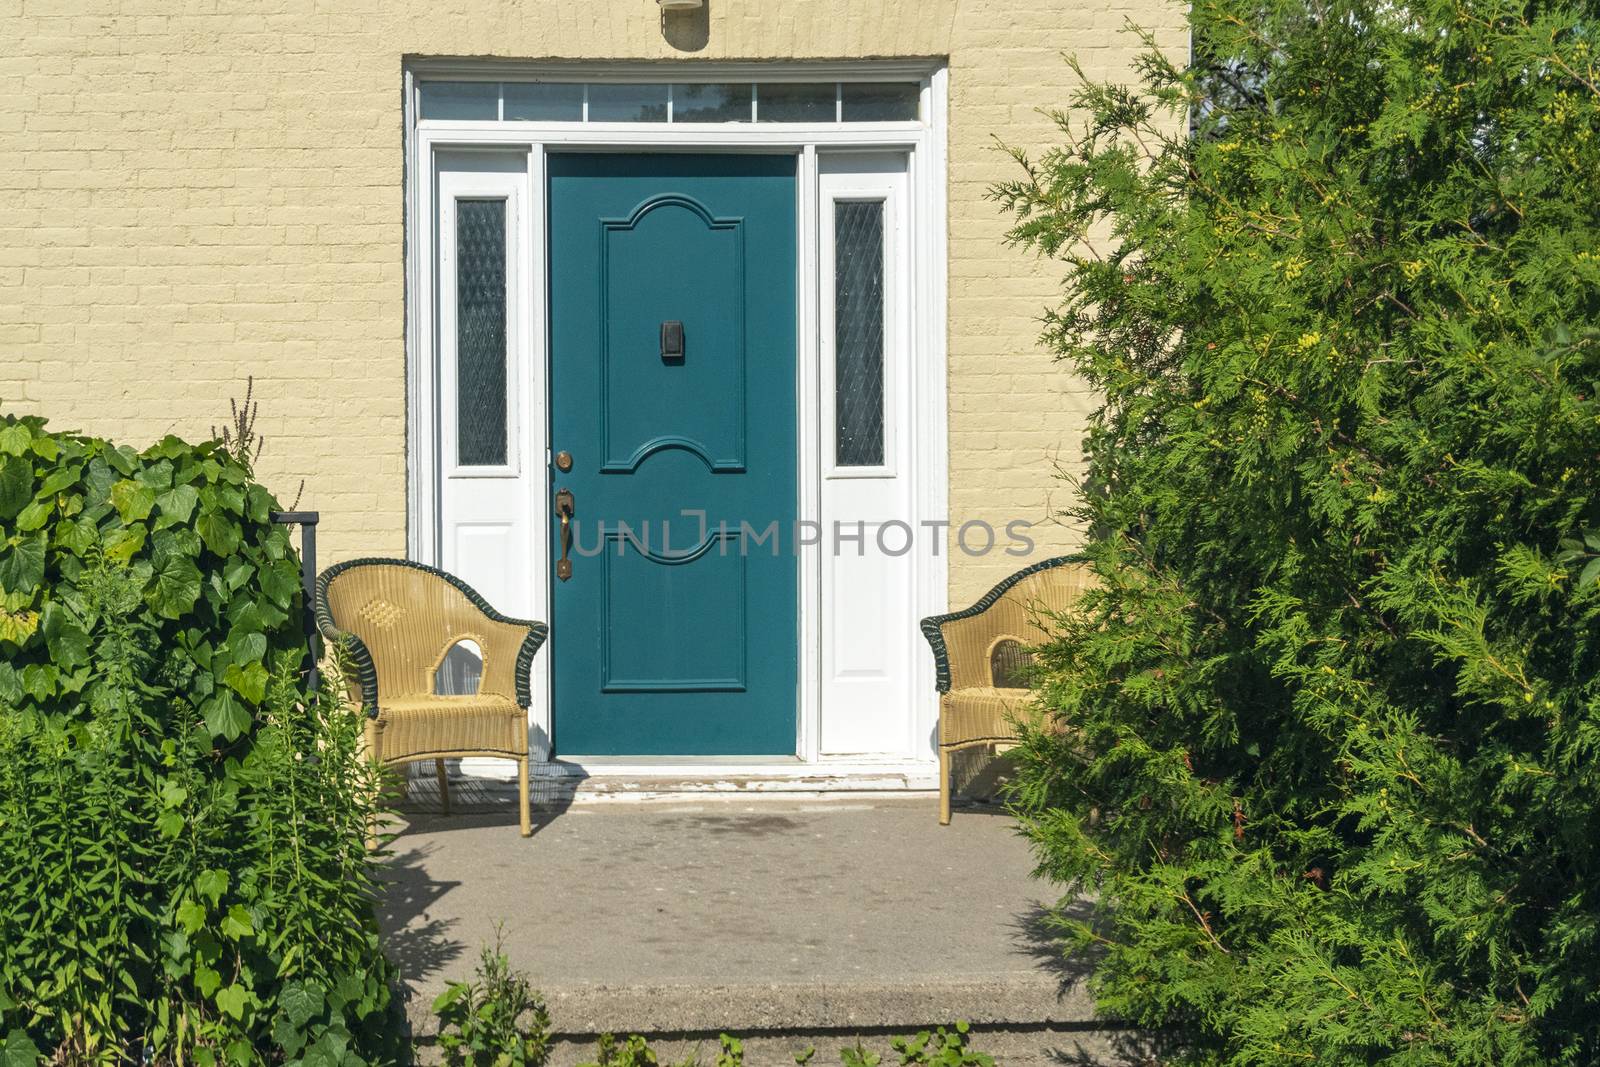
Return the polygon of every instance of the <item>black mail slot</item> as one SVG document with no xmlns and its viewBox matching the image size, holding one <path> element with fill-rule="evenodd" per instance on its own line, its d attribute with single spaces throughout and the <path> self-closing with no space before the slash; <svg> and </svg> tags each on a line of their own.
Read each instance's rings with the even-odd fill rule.
<svg viewBox="0 0 1600 1067">
<path fill-rule="evenodd" d="M 661 359 L 665 362 L 682 362 L 684 358 L 684 329 L 681 321 L 671 320 L 662 322 L 660 332 Z"/>
</svg>

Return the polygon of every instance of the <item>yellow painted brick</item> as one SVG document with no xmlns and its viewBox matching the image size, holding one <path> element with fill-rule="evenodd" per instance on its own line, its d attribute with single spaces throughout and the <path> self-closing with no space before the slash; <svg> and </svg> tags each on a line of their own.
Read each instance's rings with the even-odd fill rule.
<svg viewBox="0 0 1600 1067">
<path fill-rule="evenodd" d="M 407 55 L 637 60 L 946 57 L 950 68 L 948 353 L 951 522 L 1033 520 L 1040 556 L 1072 547 L 1079 534 L 1052 518 L 1070 498 L 1054 467 L 1077 464 L 1092 395 L 1036 343 L 1041 310 L 1058 301 L 1061 268 L 1002 245 L 1006 221 L 984 197 L 990 182 L 1014 175 L 995 138 L 1037 153 L 1059 136 L 1039 107 L 1067 103 L 1074 81 L 1060 54 L 1076 53 L 1091 74 L 1126 78 L 1140 45 L 1119 29 L 1128 18 L 1154 30 L 1165 47 L 1182 54 L 1181 12 L 1164 0 L 1113 0 L 1096 5 L 1053 0 L 755 0 L 712 3 L 705 42 L 681 52 L 645 0 L 544 0 L 530 5 L 478 0 L 207 0 L 178 6 L 162 0 L 21 0 L 0 11 L 0 74 L 9 88 L 0 98 L 0 188 L 7 206 L 0 224 L 0 396 L 8 407 L 44 413 L 58 423 L 143 444 L 169 431 L 200 437 L 227 418 L 227 400 L 254 373 L 270 442 L 260 472 L 285 497 L 305 478 L 303 505 L 324 511 L 324 560 L 405 551 L 405 383 L 401 72 Z M 952 552 L 951 601 L 962 604 L 1026 561 L 998 553 L 978 559 Z"/>
</svg>

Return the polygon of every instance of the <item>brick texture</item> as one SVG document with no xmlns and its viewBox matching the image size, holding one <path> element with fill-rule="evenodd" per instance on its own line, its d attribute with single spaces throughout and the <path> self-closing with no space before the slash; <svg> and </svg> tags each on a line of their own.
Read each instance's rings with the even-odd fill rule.
<svg viewBox="0 0 1600 1067">
<path fill-rule="evenodd" d="M 950 505 L 952 522 L 1035 520 L 1039 554 L 1071 548 L 1078 533 L 1052 520 L 1070 491 L 1055 470 L 1075 468 L 1091 396 L 1036 345 L 1041 310 L 1057 298 L 1060 269 L 1003 246 L 1004 220 L 983 196 L 990 183 L 1013 172 L 997 141 L 1036 149 L 1055 140 L 1051 122 L 1036 109 L 1066 103 L 1073 81 L 1061 54 L 1077 54 L 1091 75 L 1124 76 L 1137 49 L 1125 20 L 1153 28 L 1166 48 L 1182 48 L 1182 10 L 1164 0 L 709 0 L 703 31 L 664 30 L 650 0 L 412 0 L 11 0 L 0 12 L 0 404 L 137 445 L 171 432 L 197 439 L 225 421 L 228 400 L 254 374 L 267 444 L 260 473 L 287 500 L 304 478 L 303 507 L 323 510 L 325 559 L 405 552 L 405 387 L 401 70 L 407 55 L 588 59 L 947 57 L 950 71 L 949 266 Z M 998 554 L 972 560 L 956 552 L 951 565 L 951 603 L 965 603 L 1024 561 Z"/>
</svg>

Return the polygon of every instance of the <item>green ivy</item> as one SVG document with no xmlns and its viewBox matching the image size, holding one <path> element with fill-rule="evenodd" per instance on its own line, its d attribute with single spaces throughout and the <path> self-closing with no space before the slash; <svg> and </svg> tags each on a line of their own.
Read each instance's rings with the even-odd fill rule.
<svg viewBox="0 0 1600 1067">
<path fill-rule="evenodd" d="M 0 416 L 0 871 L 0 1054 L 6 1067 L 21 1067 L 43 1057 L 66 1062 L 139 1062 L 359 1064 L 392 1054 L 391 969 L 379 949 L 366 838 L 374 793 L 370 769 L 359 753 L 361 723 L 356 709 L 306 693 L 300 568 L 286 530 L 269 522 L 275 502 L 244 465 L 217 443 L 194 446 L 170 437 L 142 452 L 79 435 L 47 433 L 41 419 Z"/>
</svg>

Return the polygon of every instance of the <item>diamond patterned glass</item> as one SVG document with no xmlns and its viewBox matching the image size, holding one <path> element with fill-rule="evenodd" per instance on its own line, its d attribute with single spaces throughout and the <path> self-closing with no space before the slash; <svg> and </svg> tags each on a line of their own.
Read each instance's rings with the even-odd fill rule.
<svg viewBox="0 0 1600 1067">
<path fill-rule="evenodd" d="M 840 466 L 881 466 L 884 462 L 884 266 L 883 257 L 884 205 L 882 201 L 839 201 L 835 203 L 835 465 Z"/>
<path fill-rule="evenodd" d="M 507 462 L 507 369 L 506 202 L 499 199 L 469 200 L 457 200 L 457 464 L 464 466 L 501 466 Z"/>
</svg>

